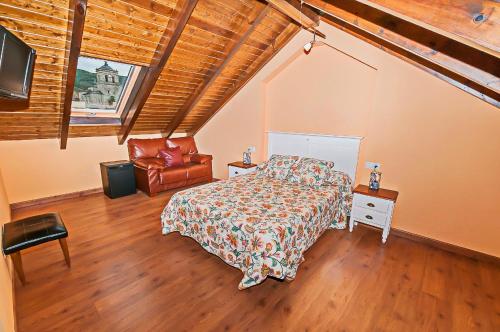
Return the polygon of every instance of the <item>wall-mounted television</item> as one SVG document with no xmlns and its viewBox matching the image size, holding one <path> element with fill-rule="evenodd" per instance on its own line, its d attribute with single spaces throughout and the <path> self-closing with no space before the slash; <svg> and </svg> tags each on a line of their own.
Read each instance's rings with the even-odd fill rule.
<svg viewBox="0 0 500 332">
<path fill-rule="evenodd" d="M 33 73 L 33 69 L 36 53 L 37 52 L 10 32 L 4 27 L 0 25 L 0 98 L 19 99 L 28 99 L 30 91 Z"/>
</svg>

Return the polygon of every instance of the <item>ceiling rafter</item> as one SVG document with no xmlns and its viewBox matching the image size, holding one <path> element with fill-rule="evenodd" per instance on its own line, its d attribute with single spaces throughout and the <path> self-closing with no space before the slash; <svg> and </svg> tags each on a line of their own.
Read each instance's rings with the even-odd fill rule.
<svg viewBox="0 0 500 332">
<path fill-rule="evenodd" d="M 67 63 L 66 80 L 66 84 L 63 84 L 63 89 L 64 97 L 62 115 L 59 133 L 61 149 L 66 149 L 69 130 L 71 111 L 71 107 L 77 68 L 78 60 L 80 53 L 84 29 L 85 19 L 87 8 L 87 0 L 71 0 L 70 3 L 69 12 L 73 14 L 73 18 L 68 20 L 68 35 L 71 39 L 70 40 L 69 53 Z"/>
<path fill-rule="evenodd" d="M 323 33 L 316 29 L 319 25 L 320 18 L 318 14 L 312 11 L 310 7 L 304 6 L 302 2 L 298 0 L 266 0 L 271 6 L 290 18 L 307 30 L 314 33 L 323 38 L 327 38 Z"/>
<path fill-rule="evenodd" d="M 200 85 L 199 91 L 193 94 L 181 111 L 178 112 L 174 118 L 165 129 L 166 137 L 170 137 L 184 119 L 193 109 L 220 75 L 227 66 L 233 59 L 236 54 L 267 15 L 270 9 L 268 6 L 261 10 L 261 11 L 245 32 L 237 42 L 232 44 L 229 52 L 222 63 L 219 66 L 215 72 L 210 76 Z"/>
<path fill-rule="evenodd" d="M 468 15 L 459 15 L 460 7 L 460 2 L 467 3 L 463 0 L 459 1 L 453 0 L 441 0 L 439 5 L 435 0 L 409 0 L 405 1 L 393 0 L 357 0 L 357 1 L 379 10 L 413 23 L 424 28 L 434 31 L 449 38 L 478 49 L 491 55 L 498 56 L 500 51 L 500 41 L 498 37 L 498 31 L 489 28 L 499 21 L 498 20 L 500 6 L 496 0 L 482 0 L 480 5 L 477 1 L 470 1 L 466 9 Z M 428 7 L 433 6 L 434 10 L 433 15 L 429 15 Z M 453 25 L 453 32 L 448 31 L 450 25 Z"/>
<path fill-rule="evenodd" d="M 132 130 L 139 115 L 154 87 L 163 69 L 174 49 L 198 2 L 198 0 L 186 0 L 179 6 L 181 6 L 178 11 L 178 17 L 175 19 L 171 19 L 168 24 L 169 27 L 176 26 L 166 46 L 162 45 L 161 39 L 157 49 L 158 49 L 161 56 L 157 61 L 156 57 L 152 62 L 144 79 L 141 87 L 137 92 L 128 112 L 118 136 L 119 144 L 123 144 Z M 167 34 L 169 30 L 167 26 L 166 32 Z"/>
</svg>

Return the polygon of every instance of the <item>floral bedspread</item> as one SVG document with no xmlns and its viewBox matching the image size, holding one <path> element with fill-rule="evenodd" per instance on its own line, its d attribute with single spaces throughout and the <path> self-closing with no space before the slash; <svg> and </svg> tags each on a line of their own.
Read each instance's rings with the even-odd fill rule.
<svg viewBox="0 0 500 332">
<path fill-rule="evenodd" d="M 320 236 L 327 228 L 342 229 L 346 227 L 346 217 L 352 203 L 352 195 L 349 177 L 343 173 L 338 178 L 338 183 L 333 185 L 314 187 L 289 182 L 251 173 L 249 174 L 185 190 L 174 194 L 161 215 L 163 235 L 177 231 L 196 240 L 207 251 L 218 256 L 228 264 L 241 270 L 244 276 L 239 285 L 239 289 L 244 289 L 262 282 L 268 275 L 280 278 L 294 279 L 300 263 L 304 260 L 303 254 Z"/>
</svg>

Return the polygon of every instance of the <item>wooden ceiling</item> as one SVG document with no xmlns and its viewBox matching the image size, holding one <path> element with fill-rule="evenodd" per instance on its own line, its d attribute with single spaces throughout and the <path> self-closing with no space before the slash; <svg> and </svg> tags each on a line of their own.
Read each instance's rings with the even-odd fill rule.
<svg viewBox="0 0 500 332">
<path fill-rule="evenodd" d="M 51 138 L 64 136 L 64 124 L 70 121 L 63 116 L 68 110 L 66 85 L 71 86 L 76 64 L 71 61 L 75 54 L 139 65 L 147 68 L 151 85 L 147 86 L 148 75 L 122 125 L 69 125 L 69 137 L 117 135 L 122 143 L 129 134 L 150 133 L 191 133 L 197 130 L 276 53 L 301 29 L 291 18 L 261 1 L 247 0 L 20 0 L 0 1 L 0 23 L 35 49 L 37 53 L 31 96 L 28 102 L 0 101 L 0 140 Z M 83 17 L 83 33 L 78 37 L 78 15 Z"/>
<path fill-rule="evenodd" d="M 0 5 L 0 23 L 35 49 L 37 53 L 31 96 L 28 102 L 0 101 L 0 140 L 51 138 L 60 138 L 62 149 L 66 146 L 67 137 L 117 135 L 120 143 L 124 143 L 129 134 L 158 133 L 168 136 L 174 133 L 194 134 L 272 58 L 301 28 L 321 34 L 317 29 L 319 18 L 413 64 L 498 107 L 500 83 L 499 49 L 499 2 L 492 0 L 412 0 L 408 1 L 388 0 L 115 0 L 1 0 Z M 71 102 L 77 55 L 99 58 L 138 65 L 144 68 L 144 80 L 127 104 L 127 110 L 119 125 L 70 125 Z"/>
</svg>

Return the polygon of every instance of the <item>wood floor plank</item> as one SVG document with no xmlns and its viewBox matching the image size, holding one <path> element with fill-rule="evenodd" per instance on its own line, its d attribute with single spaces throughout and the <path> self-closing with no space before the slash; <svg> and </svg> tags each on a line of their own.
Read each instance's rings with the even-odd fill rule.
<svg viewBox="0 0 500 332">
<path fill-rule="evenodd" d="M 309 249 L 294 281 L 286 282 L 270 279 L 259 285 L 243 291 L 236 289 L 243 274 L 205 251 L 193 240 L 177 234 L 161 235 L 160 213 L 174 192 L 167 192 L 151 198 L 141 193 L 113 200 L 101 194 L 97 194 L 14 211 L 14 218 L 55 211 L 60 213 L 69 231 L 68 243 L 72 264 L 71 268 L 67 268 L 57 240 L 23 251 L 23 261 L 27 282 L 24 288 L 16 279 L 16 300 L 19 331 L 223 331 L 342 331 L 500 331 L 500 267 L 453 254 L 402 238 L 391 236 L 385 246 L 380 241 L 380 232 L 359 226 L 352 232 L 330 229 Z"/>
</svg>

